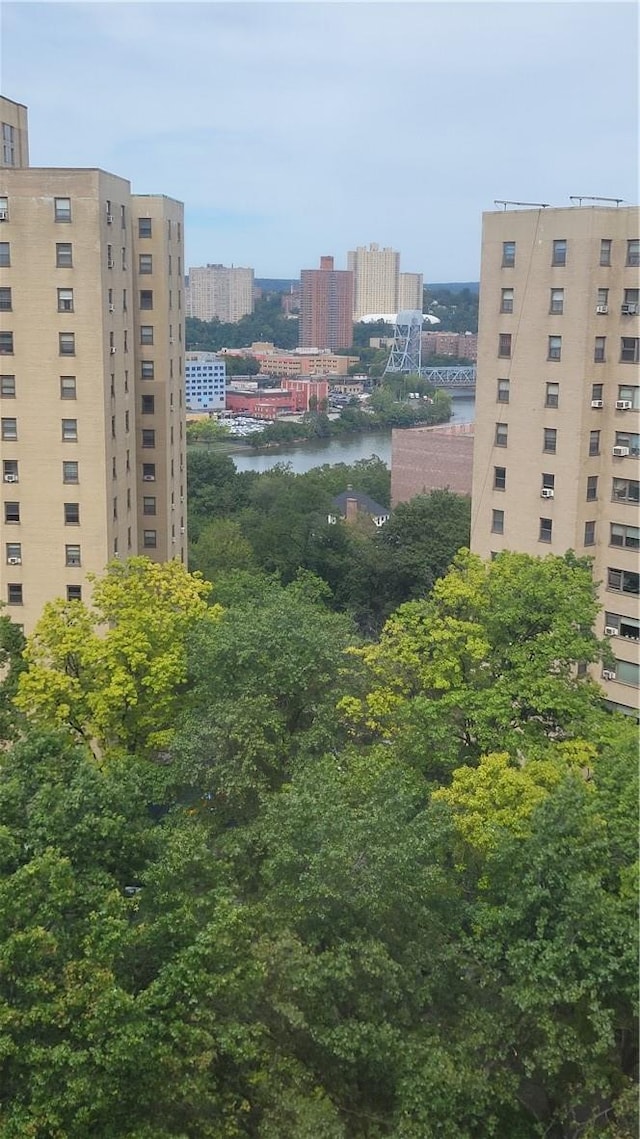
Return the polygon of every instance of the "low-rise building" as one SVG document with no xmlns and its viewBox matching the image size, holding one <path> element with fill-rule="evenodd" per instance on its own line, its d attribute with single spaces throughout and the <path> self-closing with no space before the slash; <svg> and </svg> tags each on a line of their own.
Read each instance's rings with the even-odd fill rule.
<svg viewBox="0 0 640 1139">
<path fill-rule="evenodd" d="M 346 490 L 332 499 L 333 510 L 328 516 L 328 522 L 335 525 L 340 517 L 348 523 L 352 524 L 360 518 L 369 518 L 377 528 L 383 527 L 390 515 L 390 510 L 363 493 L 355 491 L 349 485 Z"/>
<path fill-rule="evenodd" d="M 391 499 L 393 506 L 436 489 L 449 489 L 457 494 L 470 495 L 472 487 L 473 461 L 473 424 L 464 423 L 396 429 L 392 430 Z"/>
<path fill-rule="evenodd" d="M 187 410 L 217 411 L 225 409 L 226 367 L 225 361 L 212 352 L 186 352 L 185 357 L 185 396 Z"/>
</svg>

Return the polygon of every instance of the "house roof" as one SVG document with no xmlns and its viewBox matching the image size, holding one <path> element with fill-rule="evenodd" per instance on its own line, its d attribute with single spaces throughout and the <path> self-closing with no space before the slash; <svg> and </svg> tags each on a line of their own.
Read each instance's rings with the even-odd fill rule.
<svg viewBox="0 0 640 1139">
<path fill-rule="evenodd" d="M 336 496 L 332 500 L 332 504 L 340 510 L 340 513 L 344 515 L 346 511 L 347 500 L 355 500 L 358 506 L 358 510 L 366 513 L 372 516 L 390 516 L 390 511 L 387 507 L 383 506 L 365 494 L 349 489 Z"/>
</svg>

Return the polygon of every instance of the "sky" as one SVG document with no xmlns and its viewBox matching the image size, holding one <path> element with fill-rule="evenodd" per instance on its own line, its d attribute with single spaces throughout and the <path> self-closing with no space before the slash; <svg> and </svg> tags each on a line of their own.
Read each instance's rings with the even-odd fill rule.
<svg viewBox="0 0 640 1139">
<path fill-rule="evenodd" d="M 277 2 L 189 3 L 156 2 L 4 3 L 0 10 L 2 92 L 29 107 L 31 165 L 100 167 L 129 179 L 135 193 L 164 193 L 185 202 L 186 265 L 217 263 L 253 266 L 257 277 L 298 277 L 301 268 L 317 267 L 321 255 L 334 255 L 336 268 L 345 268 L 347 251 L 374 242 L 400 251 L 402 271 L 424 272 L 426 282 L 478 280 L 482 214 L 499 199 L 569 205 L 569 195 L 592 194 L 638 202 L 638 9 L 634 3 L 507 0 L 458 2 Z"/>
</svg>

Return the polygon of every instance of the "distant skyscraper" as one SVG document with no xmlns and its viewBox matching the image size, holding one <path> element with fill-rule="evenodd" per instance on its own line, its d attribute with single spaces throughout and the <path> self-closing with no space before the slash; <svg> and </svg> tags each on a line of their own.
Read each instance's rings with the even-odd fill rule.
<svg viewBox="0 0 640 1139">
<path fill-rule="evenodd" d="M 400 268 L 400 253 L 387 247 L 382 249 L 376 244 L 370 244 L 369 248 L 359 247 L 347 254 L 347 267 L 354 272 L 354 320 L 358 321 L 365 315 L 377 313 L 396 314 L 398 310 L 399 276 Z"/>
<path fill-rule="evenodd" d="M 210 264 L 202 267 L 194 267 L 189 269 L 186 303 L 186 315 L 207 321 L 217 319 L 225 323 L 237 323 L 243 316 L 251 313 L 253 309 L 254 270 L 252 268 L 230 267 Z"/>
<path fill-rule="evenodd" d="M 351 347 L 353 340 L 353 273 L 348 270 L 335 270 L 333 257 L 321 257 L 319 269 L 301 270 L 299 338 L 299 347 L 336 350 Z"/>
<path fill-rule="evenodd" d="M 398 300 L 398 311 L 407 310 L 416 310 L 423 311 L 423 275 L 419 273 L 408 273 L 400 272 L 399 277 Z"/>
</svg>

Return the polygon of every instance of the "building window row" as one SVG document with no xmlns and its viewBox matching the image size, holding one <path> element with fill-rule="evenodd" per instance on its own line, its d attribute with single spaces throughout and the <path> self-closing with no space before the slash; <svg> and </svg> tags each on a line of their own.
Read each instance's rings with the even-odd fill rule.
<svg viewBox="0 0 640 1139">
<path fill-rule="evenodd" d="M 640 363 L 640 337 L 620 337 L 619 363 Z M 547 360 L 557 362 L 562 360 L 562 335 L 548 335 Z M 502 359 L 510 359 L 512 355 L 512 334 L 499 332 L 497 356 Z M 595 363 L 603 363 L 607 361 L 606 336 L 596 336 L 594 342 L 594 350 L 593 359 Z"/>
<path fill-rule="evenodd" d="M 625 288 L 623 292 L 623 298 L 621 302 L 621 315 L 636 315 L 639 310 L 640 292 L 639 288 Z M 565 290 L 561 288 L 551 288 L 549 300 L 549 315 L 564 315 Z M 514 312 L 515 292 L 513 288 L 501 288 L 500 314 L 510 314 Z M 610 288 L 597 288 L 596 299 L 596 314 L 605 316 L 609 310 L 609 300 Z"/>
<path fill-rule="evenodd" d="M 7 603 L 10 605 L 24 605 L 24 595 L 22 583 L 7 583 Z M 66 597 L 67 601 L 82 601 L 82 586 L 74 584 L 68 584 L 66 587 Z"/>
<path fill-rule="evenodd" d="M 63 516 L 65 525 L 79 525 L 80 521 L 80 507 L 79 503 L 63 503 Z M 20 502 L 4 502 L 4 519 L 6 524 L 16 524 L 21 522 L 20 506 Z"/>
<path fill-rule="evenodd" d="M 568 240 L 563 238 L 559 238 L 552 241 L 551 252 L 551 267 L 563 267 L 567 264 L 568 252 Z M 515 268 L 517 245 L 516 241 L 511 240 L 502 242 L 502 268 Z M 640 265 L 640 239 L 628 239 L 626 243 L 626 266 L 636 267 Z M 610 266 L 612 262 L 613 239 L 602 239 L 600 243 L 599 262 L 601 266 Z"/>
</svg>

